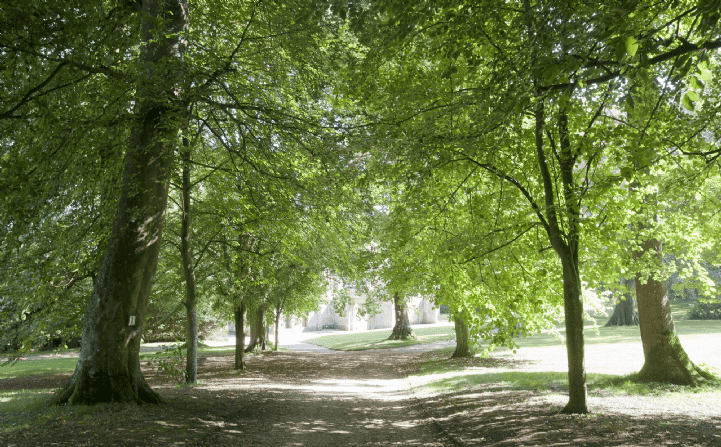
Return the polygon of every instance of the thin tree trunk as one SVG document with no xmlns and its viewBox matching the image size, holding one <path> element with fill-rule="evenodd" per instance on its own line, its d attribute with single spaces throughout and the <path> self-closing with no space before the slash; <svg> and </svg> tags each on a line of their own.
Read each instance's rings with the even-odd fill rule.
<svg viewBox="0 0 721 447">
<path fill-rule="evenodd" d="M 560 147 L 558 161 L 564 193 L 565 210 L 568 220 L 565 234 L 559 224 L 556 209 L 554 186 L 545 156 L 543 136 L 545 121 L 544 104 L 540 102 L 535 113 L 535 139 L 538 162 L 543 182 L 547 221 L 545 227 L 552 246 L 562 262 L 567 355 L 568 359 L 569 401 L 562 411 L 569 414 L 580 414 L 588 412 L 583 325 L 582 285 L 580 279 L 578 256 L 580 242 L 579 223 L 579 201 L 576 190 L 574 176 L 575 157 L 572 151 L 568 129 L 568 119 L 564 110 L 560 111 L 558 120 Z"/>
<path fill-rule="evenodd" d="M 562 412 L 572 414 L 587 413 L 587 390 L 585 366 L 585 359 L 583 310 L 581 282 L 578 273 L 578 264 L 568 260 L 564 262 L 562 258 L 563 272 L 564 304 L 566 336 L 566 342 L 568 361 L 569 395 L 569 401 Z"/>
<path fill-rule="evenodd" d="M 191 194 L 190 171 L 190 150 L 187 139 L 183 138 L 183 148 L 181 152 L 182 164 L 182 183 L 181 196 L 182 210 L 181 241 L 180 248 L 186 288 L 186 298 L 184 304 L 186 311 L 186 347 L 187 351 L 186 378 L 186 383 L 197 383 L 197 360 L 198 338 L 197 313 L 197 291 L 190 242 L 190 210 Z"/>
<path fill-rule="evenodd" d="M 235 348 L 235 359 L 234 368 L 237 370 L 246 370 L 245 359 L 245 335 L 244 333 L 245 329 L 244 324 L 245 320 L 246 304 L 244 298 L 240 303 L 234 307 L 234 318 L 236 331 Z"/>
<path fill-rule="evenodd" d="M 143 13 L 148 17 L 143 19 L 141 56 L 142 72 L 147 78 L 137 88 L 135 113 L 138 119 L 131 134 L 122 181 L 122 189 L 108 247 L 84 315 L 81 352 L 72 380 L 53 401 L 60 404 L 92 404 L 100 402 L 136 402 L 159 403 L 161 398 L 147 384 L 140 369 L 139 353 L 143 322 L 154 275 L 156 271 L 166 208 L 173 153 L 177 139 L 179 111 L 169 107 L 174 86 L 179 83 L 179 73 L 168 67 L 181 58 L 182 43 L 179 37 L 188 25 L 188 5 L 186 0 L 146 0 L 142 2 Z"/>
<path fill-rule="evenodd" d="M 637 274 L 636 279 L 636 292 L 641 336 L 645 360 L 644 365 L 639 374 L 640 379 L 683 385 L 695 385 L 703 379 L 712 379 L 713 376 L 695 365 L 689 358 L 682 346 L 675 330 L 665 281 L 656 280 L 652 276 L 644 278 Z M 662 243 L 651 238 L 642 244 L 642 251 L 634 255 L 639 259 L 645 254 L 653 256 L 660 265 L 661 259 Z"/>
<path fill-rule="evenodd" d="M 281 308 L 279 304 L 276 309 L 275 316 L 275 335 L 274 339 L 275 341 L 274 350 L 276 351 L 278 350 L 279 342 L 279 327 L 281 312 Z"/>
<path fill-rule="evenodd" d="M 395 324 L 389 339 L 392 340 L 405 340 L 413 337 L 412 330 L 409 319 L 407 305 L 402 301 L 398 292 L 397 291 L 394 295 Z"/>
<path fill-rule="evenodd" d="M 452 356 L 453 358 L 466 357 L 471 357 L 475 354 L 469 345 L 469 327 L 465 313 L 460 315 L 454 315 L 453 320 L 454 320 L 456 339 L 456 348 Z"/>
</svg>

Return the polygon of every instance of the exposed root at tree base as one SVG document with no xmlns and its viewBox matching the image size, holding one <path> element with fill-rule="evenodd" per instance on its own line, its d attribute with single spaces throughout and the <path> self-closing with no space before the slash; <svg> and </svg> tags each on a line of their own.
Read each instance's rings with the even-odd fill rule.
<svg viewBox="0 0 721 447">
<path fill-rule="evenodd" d="M 118 377 L 111 377 L 105 376 L 90 378 L 86 375 L 75 374 L 67 386 L 60 391 L 49 403 L 56 405 L 92 405 L 100 403 L 130 403 L 139 405 L 148 404 L 159 404 L 163 403 L 160 395 L 153 391 L 142 376 L 131 382 L 130 378 L 126 376 Z"/>
<path fill-rule="evenodd" d="M 589 411 L 586 405 L 578 405 L 569 403 L 562 409 L 560 413 L 565 414 L 587 414 L 590 412 Z"/>
<path fill-rule="evenodd" d="M 415 335 L 411 333 L 402 333 L 398 334 L 392 333 L 388 340 L 407 340 L 416 339 Z"/>
</svg>

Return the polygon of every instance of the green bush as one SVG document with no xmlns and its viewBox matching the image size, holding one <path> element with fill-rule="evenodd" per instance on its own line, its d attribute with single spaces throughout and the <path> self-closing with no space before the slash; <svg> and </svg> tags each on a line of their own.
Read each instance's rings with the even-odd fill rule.
<svg viewBox="0 0 721 447">
<path fill-rule="evenodd" d="M 157 368 L 158 373 L 164 373 L 169 382 L 181 383 L 185 383 L 187 379 L 187 372 L 185 368 L 186 364 L 186 354 L 184 350 L 184 345 L 176 341 L 176 344 L 170 345 L 161 345 L 159 351 L 154 355 L 154 359 L 148 362 L 148 366 Z"/>
<path fill-rule="evenodd" d="M 697 303 L 688 310 L 687 319 L 692 320 L 721 320 L 721 303 Z"/>
</svg>

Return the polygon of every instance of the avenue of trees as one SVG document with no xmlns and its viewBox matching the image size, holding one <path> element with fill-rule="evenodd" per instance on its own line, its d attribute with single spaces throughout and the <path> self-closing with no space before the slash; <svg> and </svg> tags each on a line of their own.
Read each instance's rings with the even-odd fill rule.
<svg viewBox="0 0 721 447">
<path fill-rule="evenodd" d="M 720 3 L 716 0 L 578 2 L 574 1 L 387 1 L 106 0 L 100 2 L 32 0 L 2 4 L 0 11 L 0 145 L 0 233 L 4 270 L 0 280 L 0 332 L 21 353 L 61 334 L 81 337 L 78 367 L 57 403 L 160 402 L 140 370 L 139 349 L 150 302 L 185 311 L 188 381 L 195 382 L 199 315 L 214 314 L 250 331 L 250 347 L 238 336 L 235 367 L 244 368 L 243 352 L 266 343 L 267 321 L 316 308 L 328 272 L 357 283 L 382 284 L 382 300 L 393 299 L 397 316 L 393 337 L 410 336 L 406 304 L 411 295 L 424 294 L 449 307 L 458 337 L 457 357 L 474 354 L 474 339 L 514 347 L 513 335 L 551 327 L 564 319 L 569 381 L 568 413 L 587 413 L 583 328 L 589 290 L 605 290 L 620 297 L 617 319 L 639 321 L 645 359 L 639 378 L 693 385 L 713 377 L 687 357 L 674 329 L 665 282 L 673 274 L 694 279 L 709 297 L 717 293 L 705 267 L 718 263 L 719 165 L 721 130 L 718 51 L 721 46 Z"/>
</svg>

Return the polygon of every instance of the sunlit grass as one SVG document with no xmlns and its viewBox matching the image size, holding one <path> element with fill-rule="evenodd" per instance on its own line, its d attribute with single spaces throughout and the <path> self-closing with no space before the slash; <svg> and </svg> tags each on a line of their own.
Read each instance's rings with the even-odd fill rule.
<svg viewBox="0 0 721 447">
<path fill-rule="evenodd" d="M 376 349 L 398 347 L 438 341 L 451 340 L 455 339 L 455 332 L 452 326 L 433 327 L 413 329 L 414 338 L 407 340 L 388 340 L 391 334 L 392 330 L 359 332 L 346 334 L 330 335 L 307 340 L 306 342 L 336 350 L 342 350 L 346 351 Z"/>
<path fill-rule="evenodd" d="M 39 375 L 57 374 L 68 373 L 73 371 L 77 362 L 77 358 L 54 358 L 52 359 L 43 359 L 21 360 L 13 364 L 5 365 L 0 368 L 0 380 L 5 379 L 11 379 Z"/>
<path fill-rule="evenodd" d="M 5 379 L 12 379 L 40 375 L 72 373 L 77 363 L 77 357 L 68 357 L 40 358 L 35 355 L 22 360 L 6 365 L 0 366 L 0 380 Z M 203 346 L 198 349 L 199 355 L 205 355 L 222 356 L 234 354 L 234 347 L 221 346 L 216 347 Z M 147 361 L 155 359 L 169 358 L 172 354 L 171 352 L 165 352 L 161 353 L 153 352 L 142 352 L 140 355 L 140 361 Z"/>
<path fill-rule="evenodd" d="M 452 347 L 424 354 L 424 361 L 419 370 L 409 376 L 409 380 L 416 393 L 423 395 L 447 394 L 474 395 L 481 393 L 488 393 L 514 391 L 529 391 L 542 393 L 568 395 L 568 374 L 564 371 L 536 371 L 527 366 L 538 366 L 543 368 L 544 364 L 536 365 L 528 365 L 535 362 L 506 355 L 460 359 L 451 359 Z M 708 381 L 692 387 L 643 381 L 639 381 L 636 374 L 615 374 L 587 373 L 587 383 L 589 396 L 607 397 L 616 396 L 645 396 L 682 401 L 686 399 L 716 401 L 721 395 L 721 381 Z M 614 360 L 610 356 L 606 363 Z"/>
<path fill-rule="evenodd" d="M 518 356 L 505 348 L 496 350 L 488 359 L 475 358 L 466 360 L 450 359 L 452 349 L 438 350 L 428 354 L 421 369 L 409 378 L 414 387 L 421 393 L 452 393 L 469 391 L 530 390 L 566 394 L 568 390 L 567 361 L 563 337 L 565 331 L 561 325 L 556 329 L 560 336 L 547 332 L 513 339 L 519 345 Z M 708 382 L 696 387 L 688 387 L 639 381 L 633 372 L 638 372 L 643 364 L 643 357 L 639 326 L 602 328 L 607 318 L 598 321 L 596 326 L 590 323 L 585 326 L 584 336 L 587 347 L 587 383 L 590 396 L 604 396 L 632 395 L 643 396 L 662 396 L 669 399 L 683 399 L 683 395 L 692 395 L 689 399 L 713 399 L 721 397 L 721 388 L 718 382 Z M 712 372 L 718 375 L 721 362 L 713 355 L 709 355 L 708 346 L 718 346 L 721 341 L 721 321 L 705 320 L 685 320 L 680 318 L 675 320 L 676 329 L 691 359 L 704 367 L 707 361 Z"/>
</svg>

